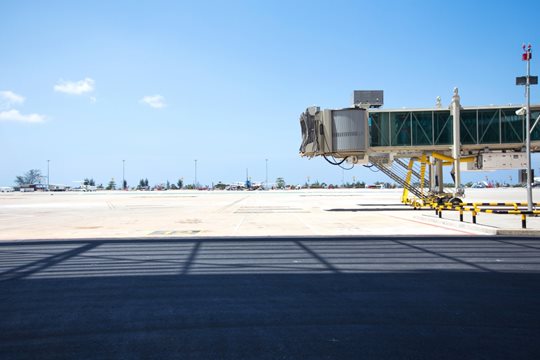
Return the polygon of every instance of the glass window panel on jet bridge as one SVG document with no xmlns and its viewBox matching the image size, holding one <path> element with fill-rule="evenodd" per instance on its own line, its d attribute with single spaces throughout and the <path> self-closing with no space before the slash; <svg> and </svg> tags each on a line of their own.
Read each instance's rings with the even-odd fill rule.
<svg viewBox="0 0 540 360">
<path fill-rule="evenodd" d="M 461 144 L 478 144 L 478 137 L 477 114 L 477 110 L 476 109 L 472 110 L 460 110 L 460 136 Z"/>
<path fill-rule="evenodd" d="M 524 117 L 515 114 L 516 109 L 501 109 L 501 127 L 502 131 L 501 134 L 503 143 L 524 143 Z"/>
<path fill-rule="evenodd" d="M 433 111 L 417 111 L 411 113 L 412 117 L 412 142 L 414 146 L 421 145 L 433 145 Z"/>
<path fill-rule="evenodd" d="M 500 113 L 499 109 L 488 109 L 484 110 L 479 110 L 478 113 L 479 142 L 481 144 L 499 144 L 501 139 L 500 134 Z"/>
<path fill-rule="evenodd" d="M 369 126 L 370 132 L 371 146 L 390 146 L 389 135 L 389 113 L 385 112 L 380 113 L 371 113 L 370 116 Z"/>
<path fill-rule="evenodd" d="M 536 141 L 540 141 L 540 121 L 536 126 L 531 134 L 531 140 Z M 540 116 L 540 110 L 534 110 L 532 111 L 531 112 L 531 119 L 530 117 L 531 127 L 535 123 L 536 119 Z"/>
<path fill-rule="evenodd" d="M 434 111 L 434 145 L 450 145 L 453 139 L 452 134 L 452 121 L 453 119 L 448 110 L 442 111 Z"/>
<path fill-rule="evenodd" d="M 390 115 L 391 139 L 391 146 L 412 146 L 411 137 L 411 112 L 391 112 Z"/>
</svg>

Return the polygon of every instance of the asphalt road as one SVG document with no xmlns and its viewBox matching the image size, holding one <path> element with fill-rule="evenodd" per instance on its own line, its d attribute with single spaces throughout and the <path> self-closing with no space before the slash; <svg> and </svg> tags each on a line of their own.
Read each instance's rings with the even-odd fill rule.
<svg viewBox="0 0 540 360">
<path fill-rule="evenodd" d="M 420 359 L 424 358 L 511 359 L 540 359 L 540 240 L 536 238 L 472 237 L 381 237 L 317 238 L 296 237 L 292 238 L 176 239 L 40 241 L 0 242 L 0 359 L 77 359 L 96 358 L 135 359 L 144 358 L 167 359 Z"/>
</svg>

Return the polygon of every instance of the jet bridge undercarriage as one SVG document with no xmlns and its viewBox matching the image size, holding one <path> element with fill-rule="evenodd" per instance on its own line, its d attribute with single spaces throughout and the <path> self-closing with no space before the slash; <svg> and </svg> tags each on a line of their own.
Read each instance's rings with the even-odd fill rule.
<svg viewBox="0 0 540 360">
<path fill-rule="evenodd" d="M 364 165 L 367 167 L 374 167 L 386 175 L 403 188 L 401 201 L 406 204 L 409 204 L 416 208 L 436 203 L 440 204 L 449 202 L 459 204 L 464 194 L 463 190 L 460 186 L 456 192 L 445 190 L 444 174 L 443 170 L 444 166 L 454 166 L 454 162 L 451 157 L 435 152 L 428 154 L 424 154 L 417 156 L 399 157 L 395 157 L 390 161 L 388 156 L 370 156 L 370 165 Z M 475 157 L 460 158 L 461 162 L 471 162 L 475 161 Z M 455 184 L 455 171 L 453 168 L 450 173 Z"/>
</svg>

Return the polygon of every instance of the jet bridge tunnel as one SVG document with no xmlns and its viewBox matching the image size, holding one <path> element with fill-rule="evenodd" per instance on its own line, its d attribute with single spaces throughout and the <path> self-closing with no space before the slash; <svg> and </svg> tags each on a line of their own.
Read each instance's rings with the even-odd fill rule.
<svg viewBox="0 0 540 360">
<path fill-rule="evenodd" d="M 355 165 L 375 166 L 396 182 L 404 187 L 404 198 L 411 195 L 423 202 L 434 195 L 444 200 L 461 195 L 459 174 L 461 170 L 526 169 L 525 142 L 526 137 L 525 116 L 519 115 L 520 105 L 462 107 L 456 88 L 450 108 L 442 108 L 439 103 L 436 108 L 382 110 L 383 91 L 354 91 L 352 107 L 341 109 L 321 109 L 315 106 L 307 109 L 300 116 L 302 139 L 300 154 L 306 157 L 323 156 L 335 164 L 346 162 Z M 540 126 L 536 126 L 540 117 L 540 105 L 532 105 L 531 110 L 532 127 L 531 138 L 531 152 L 540 152 Z M 450 164 L 456 186 L 453 194 L 444 193 L 442 167 Z"/>
</svg>

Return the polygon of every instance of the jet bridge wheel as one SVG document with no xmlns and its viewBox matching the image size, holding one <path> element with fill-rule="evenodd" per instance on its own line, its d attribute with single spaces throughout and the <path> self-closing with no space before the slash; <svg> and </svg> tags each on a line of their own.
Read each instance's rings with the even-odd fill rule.
<svg viewBox="0 0 540 360">
<path fill-rule="evenodd" d="M 452 197 L 454 198 L 451 198 L 449 202 L 454 206 L 457 206 L 462 203 L 462 200 L 461 199 L 457 197 Z"/>
<path fill-rule="evenodd" d="M 436 201 L 437 205 L 443 205 L 446 203 L 451 202 L 451 198 L 452 199 L 450 194 L 440 194 L 436 195 Z"/>
</svg>

